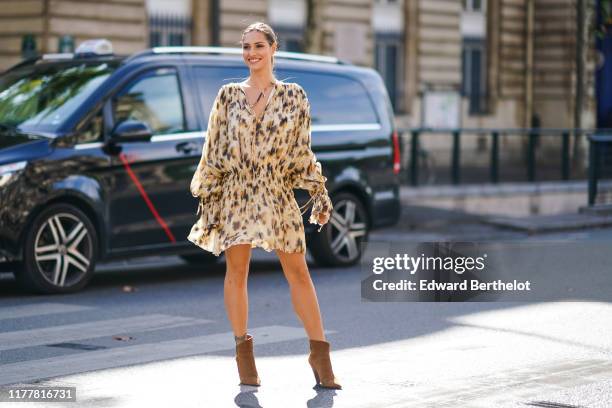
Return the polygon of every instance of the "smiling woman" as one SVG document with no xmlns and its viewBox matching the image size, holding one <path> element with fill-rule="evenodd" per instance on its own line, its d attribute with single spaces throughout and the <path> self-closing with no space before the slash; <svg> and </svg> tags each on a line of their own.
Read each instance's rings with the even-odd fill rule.
<svg viewBox="0 0 612 408">
<path fill-rule="evenodd" d="M 225 252 L 227 267 L 224 289 L 225 303 L 236 341 L 236 359 L 241 384 L 260 385 L 253 352 L 253 336 L 247 333 L 247 302 L 246 284 L 251 249 L 255 247 L 276 251 L 289 284 L 294 308 L 308 333 L 311 353 L 308 360 L 317 383 L 324 387 L 341 389 L 331 367 L 330 344 L 326 341 L 315 290 L 305 261 L 306 243 L 301 213 L 293 193 L 295 188 L 308 190 L 314 203 L 309 221 L 322 226 L 328 222 L 333 206 L 325 185 L 327 178 L 323 175 L 322 168 L 311 148 L 311 126 L 310 105 L 305 91 L 299 84 L 279 82 L 273 75 L 274 56 L 278 42 L 273 30 L 266 24 L 257 22 L 244 29 L 241 42 L 244 62 L 249 67 L 250 75 L 244 82 L 222 85 L 211 109 L 202 157 L 191 182 L 191 194 L 200 198 L 199 217 L 188 237 L 191 242 L 216 255 Z"/>
</svg>

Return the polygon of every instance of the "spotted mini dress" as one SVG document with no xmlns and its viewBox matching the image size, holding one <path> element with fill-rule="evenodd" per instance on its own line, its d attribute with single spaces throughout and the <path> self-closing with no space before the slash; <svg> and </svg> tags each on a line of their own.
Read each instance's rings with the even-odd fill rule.
<svg viewBox="0 0 612 408">
<path fill-rule="evenodd" d="M 302 216 L 312 202 L 309 223 L 319 224 L 318 218 L 321 213 L 331 214 L 333 207 L 325 185 L 327 179 L 322 173 L 322 168 L 311 148 L 311 125 L 310 106 L 306 93 L 300 85 L 275 80 L 264 110 L 257 116 L 250 106 L 243 85 L 235 82 L 225 84 L 219 89 L 209 115 L 206 137 L 200 160 L 190 185 L 191 194 L 199 199 L 196 222 L 192 227 L 187 239 L 201 248 L 218 256 L 227 248 L 236 244 L 251 244 L 251 248 L 259 247 L 269 252 L 275 249 L 293 253 L 307 251 Z M 306 189 L 311 197 L 301 212 L 293 193 L 293 189 Z"/>
</svg>

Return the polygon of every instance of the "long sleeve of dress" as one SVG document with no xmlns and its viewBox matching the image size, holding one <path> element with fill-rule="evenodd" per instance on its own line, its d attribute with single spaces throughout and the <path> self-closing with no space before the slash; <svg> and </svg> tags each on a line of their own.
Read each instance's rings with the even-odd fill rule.
<svg viewBox="0 0 612 408">
<path fill-rule="evenodd" d="M 302 94 L 298 100 L 299 102 L 296 127 L 296 141 L 293 147 L 293 161 L 290 165 L 290 176 L 293 188 L 304 189 L 308 191 L 310 195 L 310 199 L 305 205 L 306 209 L 311 200 L 313 204 L 309 222 L 315 224 L 319 224 L 318 220 L 319 214 L 330 213 L 334 209 L 324 182 L 328 180 L 322 173 L 321 163 L 317 161 L 316 156 L 311 148 L 311 125 L 310 104 L 303 89 L 298 88 L 298 94 Z M 322 224 L 318 231 L 324 226 Z"/>
<path fill-rule="evenodd" d="M 211 228 L 217 226 L 219 221 L 221 193 L 223 189 L 223 177 L 224 175 L 222 161 L 223 155 L 220 149 L 221 142 L 227 130 L 226 105 L 225 88 L 221 87 L 213 103 L 209 116 L 206 137 L 203 147 L 200 161 L 191 181 L 190 190 L 193 196 L 199 198 L 198 213 L 202 213 L 202 223 L 205 228 Z"/>
</svg>

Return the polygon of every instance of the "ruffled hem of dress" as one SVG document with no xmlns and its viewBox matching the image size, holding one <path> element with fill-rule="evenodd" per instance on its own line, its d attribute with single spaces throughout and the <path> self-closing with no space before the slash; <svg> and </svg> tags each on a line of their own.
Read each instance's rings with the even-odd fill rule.
<svg viewBox="0 0 612 408">
<path fill-rule="evenodd" d="M 218 256 L 228 248 L 234 245 L 241 244 L 251 244 L 251 248 L 261 248 L 267 252 L 271 252 L 277 249 L 289 253 L 305 253 L 306 249 L 304 248 L 290 248 L 272 244 L 269 240 L 258 238 L 250 238 L 240 237 L 222 242 L 219 242 L 218 237 L 215 235 L 219 232 L 215 229 L 208 232 L 208 236 L 200 243 L 203 235 L 201 230 L 197 234 L 193 228 L 188 237 L 188 240 L 201 248 Z"/>
</svg>

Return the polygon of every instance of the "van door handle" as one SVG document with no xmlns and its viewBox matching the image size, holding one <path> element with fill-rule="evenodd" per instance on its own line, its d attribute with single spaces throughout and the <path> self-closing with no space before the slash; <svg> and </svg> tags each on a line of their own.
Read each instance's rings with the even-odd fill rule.
<svg viewBox="0 0 612 408">
<path fill-rule="evenodd" d="M 188 141 L 190 142 L 182 142 L 177 144 L 175 149 L 179 152 L 186 154 L 191 154 L 196 151 L 197 151 L 198 147 L 198 144 L 192 141 Z"/>
</svg>

